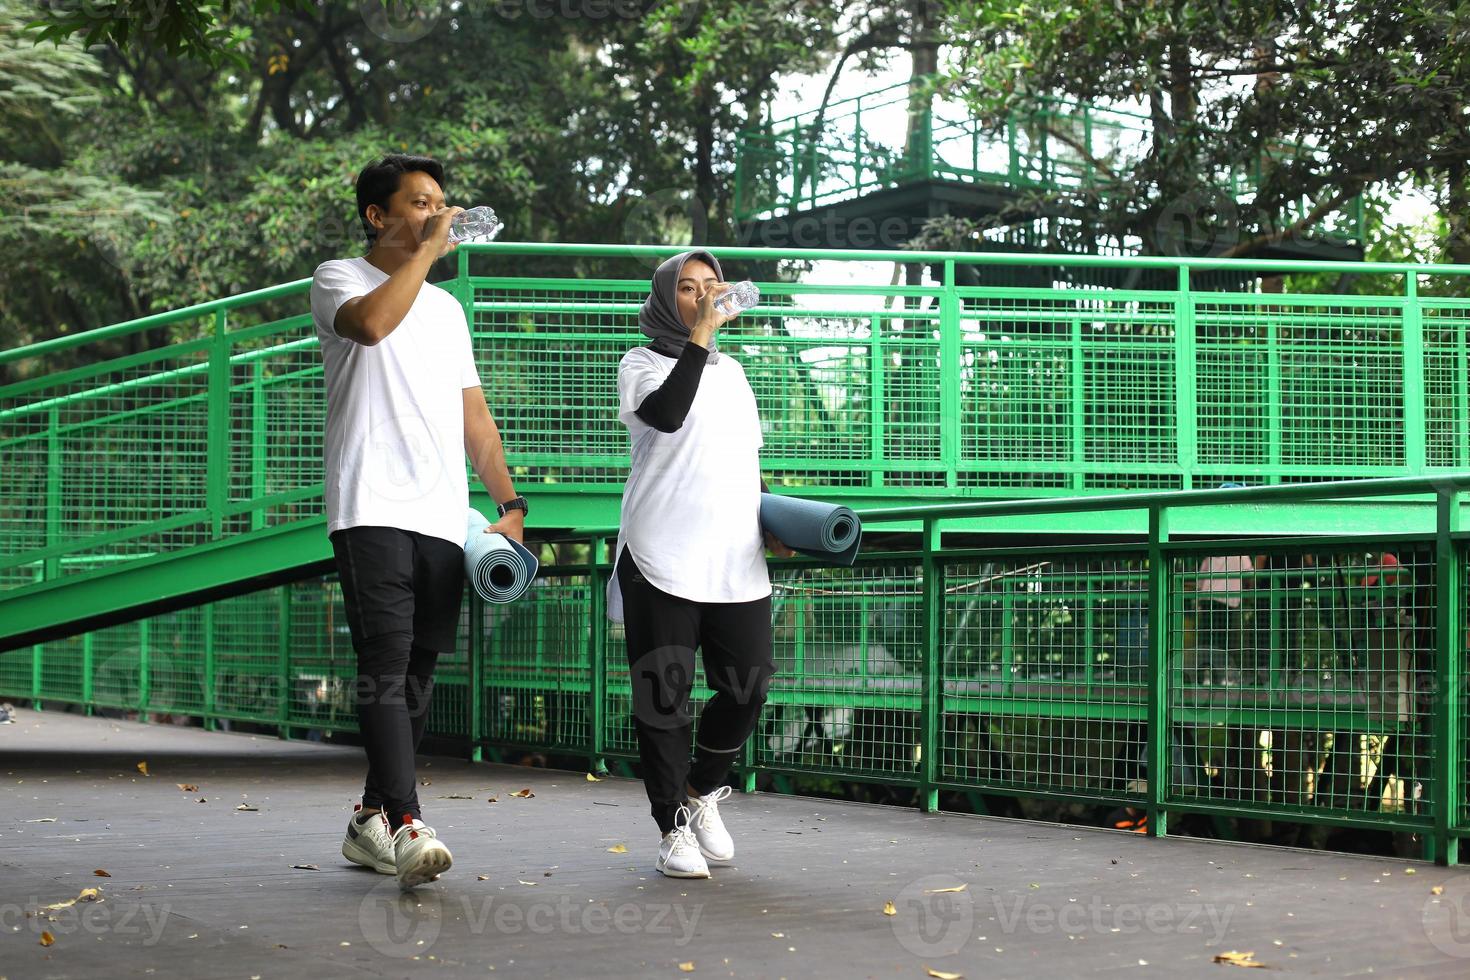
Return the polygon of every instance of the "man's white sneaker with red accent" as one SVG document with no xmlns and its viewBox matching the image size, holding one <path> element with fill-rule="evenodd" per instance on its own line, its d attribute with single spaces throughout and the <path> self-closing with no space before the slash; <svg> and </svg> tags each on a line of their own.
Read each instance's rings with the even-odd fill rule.
<svg viewBox="0 0 1470 980">
<path fill-rule="evenodd" d="M 448 848 L 438 840 L 435 831 L 420 820 L 405 817 L 405 821 L 393 836 L 395 864 L 399 888 L 406 891 L 436 878 L 451 867 L 452 857 Z"/>
<path fill-rule="evenodd" d="M 366 816 L 361 815 L 362 805 L 356 805 L 343 840 L 341 852 L 348 860 L 387 875 L 396 874 L 395 851 L 392 832 L 385 815 L 379 811 Z"/>
</svg>

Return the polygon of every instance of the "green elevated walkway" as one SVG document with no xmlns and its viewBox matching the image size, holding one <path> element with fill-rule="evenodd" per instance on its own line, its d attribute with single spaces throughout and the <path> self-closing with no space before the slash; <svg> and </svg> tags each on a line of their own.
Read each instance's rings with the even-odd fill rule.
<svg viewBox="0 0 1470 980">
<path fill-rule="evenodd" d="M 720 249 L 731 276 L 755 270 L 765 302 L 728 329 L 723 342 L 747 367 L 767 431 L 763 463 L 775 487 L 871 507 L 966 498 L 1068 497 L 1131 490 L 1199 489 L 1230 480 L 1255 485 L 1433 474 L 1470 466 L 1466 341 L 1470 301 L 1427 295 L 1470 269 L 918 252 L 906 257 L 940 271 L 939 282 L 920 286 L 882 286 L 886 252 Z M 320 573 L 328 557 L 320 501 L 320 442 L 325 393 L 302 281 L 1 353 L 0 472 L 0 650 Z M 651 266 L 673 248 L 502 244 L 461 249 L 456 277 L 443 283 L 466 305 L 490 404 L 503 428 L 519 488 L 535 500 L 534 528 L 553 530 L 613 524 L 626 463 L 625 433 L 615 418 L 617 358 L 640 340 L 635 319 Z M 1267 501 L 1246 510 L 1192 509 L 1175 534 L 1342 532 L 1366 525 L 1386 533 L 1422 527 L 1425 496 L 1318 506 Z M 1194 280 L 1222 268 L 1237 282 L 1264 271 L 1356 271 L 1399 275 L 1403 289 L 1386 296 L 1269 294 L 1197 288 Z M 1148 525 L 1138 512 L 1015 514 L 949 528 L 1008 535 L 1143 537 Z M 987 287 L 958 285 L 975 268 L 1053 269 L 1060 265 L 1124 273 L 1141 268 L 1165 279 L 1168 288 Z M 588 279 L 569 271 L 591 260 L 620 274 Z M 545 271 L 514 277 L 494 274 L 511 260 Z M 781 271 L 817 261 L 800 276 Z"/>
</svg>

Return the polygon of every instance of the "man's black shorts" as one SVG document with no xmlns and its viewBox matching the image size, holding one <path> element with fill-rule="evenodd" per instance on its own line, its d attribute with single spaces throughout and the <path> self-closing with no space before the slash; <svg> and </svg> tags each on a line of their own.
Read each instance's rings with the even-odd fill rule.
<svg viewBox="0 0 1470 980">
<path fill-rule="evenodd" d="M 411 633 L 414 645 L 440 653 L 452 652 L 457 637 L 465 582 L 463 548 L 436 537 L 390 527 L 364 526 L 339 530 L 330 534 L 342 589 L 350 631 L 355 646 L 380 635 L 396 632 Z"/>
</svg>

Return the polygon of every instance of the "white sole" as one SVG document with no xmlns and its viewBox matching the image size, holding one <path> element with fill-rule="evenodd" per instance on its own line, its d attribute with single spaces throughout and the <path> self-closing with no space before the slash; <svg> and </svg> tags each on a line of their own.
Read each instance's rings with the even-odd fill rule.
<svg viewBox="0 0 1470 980">
<path fill-rule="evenodd" d="M 440 847 L 425 850 L 416 862 L 406 869 L 401 869 L 397 872 L 399 888 L 406 891 L 433 880 L 452 866 L 452 857 L 447 848 Z"/>
<path fill-rule="evenodd" d="M 701 872 L 696 871 L 684 872 L 672 870 L 662 866 L 656 865 L 656 870 L 665 876 L 673 878 L 686 879 L 707 879 L 711 877 L 709 870 Z"/>
<path fill-rule="evenodd" d="M 701 846 L 700 849 L 701 855 L 705 858 L 707 862 L 714 862 L 722 864 L 727 864 L 733 861 L 734 853 L 732 852 L 726 856 L 715 855 Z"/>
<path fill-rule="evenodd" d="M 358 865 L 367 867 L 381 874 L 390 875 L 395 875 L 397 870 L 395 864 L 374 860 L 368 852 L 354 841 L 344 840 L 342 847 L 342 854 L 344 858 Z"/>
</svg>

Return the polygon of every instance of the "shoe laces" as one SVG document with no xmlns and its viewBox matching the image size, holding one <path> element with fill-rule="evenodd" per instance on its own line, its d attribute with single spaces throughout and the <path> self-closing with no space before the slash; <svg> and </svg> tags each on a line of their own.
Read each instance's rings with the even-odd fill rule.
<svg viewBox="0 0 1470 980">
<path fill-rule="evenodd" d="M 706 796 L 698 797 L 697 812 L 693 819 L 701 829 L 709 829 L 711 820 L 718 820 L 718 803 L 728 798 L 732 792 L 731 786 L 726 785 L 718 788 Z"/>
<path fill-rule="evenodd" d="M 698 842 L 691 825 L 691 814 L 687 806 L 681 805 L 676 811 L 674 828 L 670 833 L 671 853 L 676 853 L 688 848 L 698 848 Z"/>
</svg>

